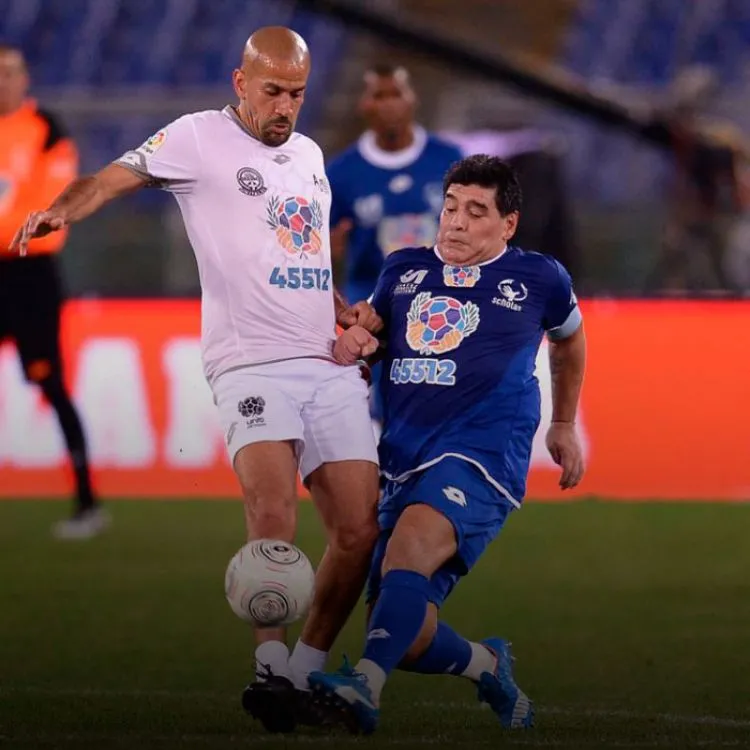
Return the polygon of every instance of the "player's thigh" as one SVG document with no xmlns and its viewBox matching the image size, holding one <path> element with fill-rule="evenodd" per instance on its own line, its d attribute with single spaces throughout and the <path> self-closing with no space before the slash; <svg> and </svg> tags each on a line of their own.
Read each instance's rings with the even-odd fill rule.
<svg viewBox="0 0 750 750">
<path fill-rule="evenodd" d="M 298 461 L 302 448 L 304 428 L 302 423 L 299 388 L 293 373 L 260 365 L 231 371 L 223 374 L 213 383 L 213 393 L 231 464 L 237 476 L 246 500 L 276 496 L 291 499 L 296 498 L 296 482 Z"/>
<path fill-rule="evenodd" d="M 426 526 L 425 520 L 429 519 L 431 531 L 427 542 L 435 547 L 430 556 L 430 565 L 423 564 L 424 572 L 430 576 L 432 601 L 439 607 L 459 582 L 474 566 L 494 538 L 499 534 L 513 507 L 484 477 L 477 469 L 467 462 L 457 459 L 445 459 L 410 482 L 410 486 L 401 503 L 396 530 L 392 536 L 382 567 L 383 573 L 399 561 L 395 553 L 418 555 L 424 546 L 424 534 L 413 522 L 418 508 L 422 506 L 419 519 Z M 400 524 L 410 513 L 412 522 L 398 539 L 398 547 L 395 540 Z M 445 543 L 448 525 L 453 533 L 453 543 L 450 549 Z M 417 550 L 408 548 L 419 537 L 420 541 Z M 442 526 L 433 520 L 436 515 L 442 519 Z M 388 525 L 386 518 L 381 518 L 381 525 Z"/>
<path fill-rule="evenodd" d="M 312 476 L 321 465 L 343 462 L 354 462 L 333 470 L 336 480 L 351 485 L 359 482 L 369 486 L 374 470 L 360 465 L 366 462 L 377 466 L 378 460 L 375 438 L 369 413 L 368 388 L 357 367 L 344 367 L 326 362 L 310 364 L 322 382 L 314 391 L 311 401 L 305 405 L 302 415 L 304 423 L 304 448 L 300 462 L 300 472 L 303 479 L 312 488 L 326 480 L 332 491 L 332 476 L 319 472 Z M 346 476 L 353 467 L 356 475 L 347 481 Z"/>
</svg>

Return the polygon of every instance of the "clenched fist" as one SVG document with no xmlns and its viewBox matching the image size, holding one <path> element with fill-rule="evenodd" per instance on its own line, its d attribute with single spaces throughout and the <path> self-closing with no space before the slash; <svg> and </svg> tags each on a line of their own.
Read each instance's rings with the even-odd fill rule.
<svg viewBox="0 0 750 750">
<path fill-rule="evenodd" d="M 355 365 L 357 361 L 370 356 L 378 349 L 379 343 L 377 339 L 364 328 L 358 325 L 354 325 L 342 333 L 337 339 L 333 348 L 334 359 L 341 365 Z"/>
</svg>

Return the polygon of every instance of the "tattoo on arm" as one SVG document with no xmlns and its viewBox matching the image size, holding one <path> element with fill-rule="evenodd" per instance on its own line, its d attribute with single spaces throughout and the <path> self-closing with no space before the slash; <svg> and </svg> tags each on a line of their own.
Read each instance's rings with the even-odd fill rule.
<svg viewBox="0 0 750 750">
<path fill-rule="evenodd" d="M 89 215 L 97 206 L 87 211 L 98 196 L 98 186 L 95 176 L 87 176 L 75 180 L 59 195 L 51 205 L 49 210 L 63 213 L 67 223 L 75 222 Z"/>
<path fill-rule="evenodd" d="M 551 421 L 560 422 L 575 422 L 578 404 L 584 376 L 585 364 L 585 339 L 582 330 L 567 339 L 556 342 L 550 342 L 549 349 L 549 358 L 552 388 L 553 413 Z"/>
</svg>

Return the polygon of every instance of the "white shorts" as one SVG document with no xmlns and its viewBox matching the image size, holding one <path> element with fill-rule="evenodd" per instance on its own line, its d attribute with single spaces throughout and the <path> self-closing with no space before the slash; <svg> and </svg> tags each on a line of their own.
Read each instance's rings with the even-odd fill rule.
<svg viewBox="0 0 750 750">
<path fill-rule="evenodd" d="M 365 460 L 378 464 L 377 451 L 368 405 L 368 388 L 357 367 L 343 367 L 330 361 L 307 358 L 302 358 L 240 368 L 224 373 L 215 380 L 212 388 L 232 465 L 238 451 L 244 446 L 261 441 L 296 441 L 300 475 L 304 480 L 323 463 L 346 460 Z"/>
</svg>

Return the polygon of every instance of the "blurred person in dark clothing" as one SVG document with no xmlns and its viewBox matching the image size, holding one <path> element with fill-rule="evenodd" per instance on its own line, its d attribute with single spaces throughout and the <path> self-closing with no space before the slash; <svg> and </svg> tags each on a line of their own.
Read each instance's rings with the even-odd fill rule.
<svg viewBox="0 0 750 750">
<path fill-rule="evenodd" d="M 35 205 L 50 203 L 77 174 L 78 156 L 76 147 L 57 119 L 28 98 L 30 80 L 25 60 L 20 50 L 9 46 L 0 46 L 0 343 L 9 338 L 15 342 L 26 379 L 38 386 L 57 415 L 75 475 L 76 491 L 72 517 L 57 524 L 54 531 L 57 538 L 82 539 L 97 535 L 108 525 L 108 519 L 92 490 L 86 442 L 81 420 L 65 385 L 59 339 L 63 295 L 55 257 L 66 241 L 67 229 L 32 241 L 26 258 L 7 253 L 15 232 Z"/>
<path fill-rule="evenodd" d="M 671 103 L 661 115 L 667 126 L 674 160 L 675 172 L 668 200 L 668 214 L 661 247 L 655 266 L 647 281 L 648 291 L 660 289 L 673 292 L 726 290 L 739 291 L 740 281 L 732 272 L 727 256 L 727 248 L 745 209 L 740 183 L 741 163 L 750 163 L 750 148 L 737 128 L 727 121 L 707 118 L 701 114 L 713 101 L 717 93 L 717 80 L 710 70 L 700 67 L 692 67 L 679 76 L 674 84 Z"/>
</svg>

